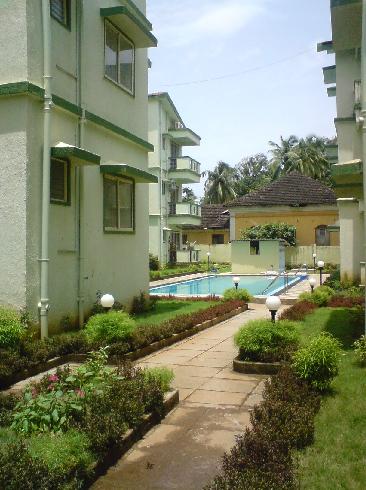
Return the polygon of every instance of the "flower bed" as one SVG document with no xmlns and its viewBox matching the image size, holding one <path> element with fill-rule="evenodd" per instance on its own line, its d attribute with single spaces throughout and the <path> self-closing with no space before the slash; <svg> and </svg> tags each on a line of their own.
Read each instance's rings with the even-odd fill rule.
<svg viewBox="0 0 366 490">
<path fill-rule="evenodd" d="M 137 325 L 132 331 L 122 323 L 118 336 L 127 331 L 125 338 L 119 341 L 114 341 L 116 333 L 109 329 L 110 325 L 103 323 L 103 332 L 110 332 L 113 341 L 109 342 L 110 348 L 110 356 L 116 359 L 127 356 L 131 359 L 136 359 L 180 340 L 201 330 L 226 319 L 247 309 L 247 305 L 241 301 L 221 302 L 207 309 L 190 314 L 181 315 L 157 325 Z M 16 382 L 49 369 L 74 360 L 83 362 L 86 353 L 93 349 L 97 349 L 108 342 L 95 341 L 94 332 L 90 342 L 83 330 L 75 334 L 65 334 L 42 341 L 25 338 L 21 339 L 16 349 L 0 349 L 0 388 L 6 388 Z"/>
<path fill-rule="evenodd" d="M 176 394 L 164 402 L 164 394 L 169 388 L 173 373 L 166 369 L 138 370 L 125 365 L 112 370 L 106 367 L 107 358 L 106 349 L 92 354 L 86 364 L 73 371 L 67 367 L 58 370 L 55 374 L 45 376 L 39 383 L 29 386 L 20 397 L 10 396 L 0 396 L 0 488 L 15 489 L 19 488 L 44 489 L 82 488 L 89 483 L 109 464 L 132 444 L 138 435 L 147 431 L 150 426 L 164 415 L 165 411 L 172 407 L 177 400 Z"/>
</svg>

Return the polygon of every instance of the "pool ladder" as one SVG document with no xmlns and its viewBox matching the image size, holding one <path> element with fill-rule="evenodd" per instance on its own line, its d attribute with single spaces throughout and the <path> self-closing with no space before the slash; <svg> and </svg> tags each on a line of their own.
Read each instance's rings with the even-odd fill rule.
<svg viewBox="0 0 366 490">
<path fill-rule="evenodd" d="M 282 272 L 277 274 L 276 276 L 262 292 L 261 295 L 264 295 L 270 288 L 275 282 L 276 280 L 282 276 L 285 278 L 285 288 L 284 292 L 286 293 L 288 289 L 289 285 L 289 273 L 285 271 Z M 296 271 L 295 275 L 296 277 L 298 273 L 302 271 L 299 270 L 297 271 Z"/>
</svg>

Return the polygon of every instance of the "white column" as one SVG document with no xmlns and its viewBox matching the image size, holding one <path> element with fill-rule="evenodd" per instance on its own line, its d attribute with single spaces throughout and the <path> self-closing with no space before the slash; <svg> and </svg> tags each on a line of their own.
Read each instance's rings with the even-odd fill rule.
<svg viewBox="0 0 366 490">
<path fill-rule="evenodd" d="M 360 204 L 358 200 L 354 198 L 341 198 L 337 200 L 339 211 L 340 225 L 341 275 L 342 279 L 346 278 L 357 281 L 360 281 L 360 263 L 363 258 L 363 215 L 360 209 Z"/>
</svg>

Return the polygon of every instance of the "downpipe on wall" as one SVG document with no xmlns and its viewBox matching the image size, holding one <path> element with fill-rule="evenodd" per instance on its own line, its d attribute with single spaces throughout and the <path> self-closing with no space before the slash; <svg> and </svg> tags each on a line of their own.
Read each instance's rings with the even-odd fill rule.
<svg viewBox="0 0 366 490">
<path fill-rule="evenodd" d="M 362 0 L 362 29 L 361 52 L 361 69 L 362 91 L 362 133 L 362 146 L 363 172 L 363 206 L 364 228 L 364 261 L 366 256 L 366 0 Z M 366 331 L 366 309 L 365 311 L 365 333 Z M 366 299 L 366 287 L 365 289 L 365 301 Z"/>
<path fill-rule="evenodd" d="M 44 88 L 43 123 L 43 151 L 42 174 L 42 198 L 41 221 L 41 245 L 40 270 L 40 296 L 39 309 L 41 329 L 41 338 L 48 337 L 49 288 L 49 223 L 50 201 L 50 160 L 51 156 L 50 141 L 52 102 L 51 79 L 51 33 L 49 0 L 42 0 L 42 21 L 43 43 L 43 62 L 44 66 L 43 70 Z"/>
</svg>

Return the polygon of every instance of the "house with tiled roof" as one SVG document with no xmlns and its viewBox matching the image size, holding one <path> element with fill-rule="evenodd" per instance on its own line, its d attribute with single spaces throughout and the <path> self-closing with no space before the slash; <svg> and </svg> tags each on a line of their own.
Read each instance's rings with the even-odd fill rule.
<svg viewBox="0 0 366 490">
<path fill-rule="evenodd" d="M 201 224 L 194 226 L 185 226 L 183 229 L 183 239 L 185 243 L 196 243 L 200 245 L 214 245 L 225 244 L 229 242 L 230 214 L 227 206 L 220 204 L 209 204 L 207 205 L 202 205 L 201 212 Z"/>
<path fill-rule="evenodd" d="M 240 240 L 242 230 L 255 226 L 270 223 L 286 223 L 296 227 L 296 234 L 297 246 L 307 246 L 316 245 L 320 246 L 339 245 L 338 232 L 330 232 L 329 226 L 335 225 L 338 221 L 338 214 L 336 197 L 333 191 L 321 182 L 305 176 L 296 171 L 284 176 L 261 189 L 238 198 L 226 205 L 230 212 L 230 240 Z"/>
</svg>

